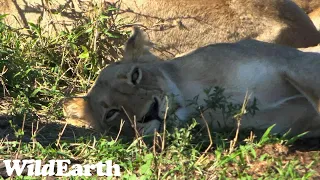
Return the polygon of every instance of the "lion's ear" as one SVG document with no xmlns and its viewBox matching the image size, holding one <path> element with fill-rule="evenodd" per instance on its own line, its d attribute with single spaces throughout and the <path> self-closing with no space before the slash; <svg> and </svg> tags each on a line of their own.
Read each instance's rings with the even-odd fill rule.
<svg viewBox="0 0 320 180">
<path fill-rule="evenodd" d="M 146 34 L 142 30 L 135 26 L 134 25 L 132 34 L 125 44 L 124 55 L 123 61 L 129 61 L 133 62 L 144 61 L 148 61 L 153 60 L 156 58 L 155 57 L 149 50 L 153 43 L 152 44 Z"/>
<path fill-rule="evenodd" d="M 64 116 L 68 118 L 85 119 L 86 109 L 88 101 L 87 103 L 87 97 L 75 97 L 73 98 L 65 98 L 63 101 L 63 110 Z"/>
</svg>

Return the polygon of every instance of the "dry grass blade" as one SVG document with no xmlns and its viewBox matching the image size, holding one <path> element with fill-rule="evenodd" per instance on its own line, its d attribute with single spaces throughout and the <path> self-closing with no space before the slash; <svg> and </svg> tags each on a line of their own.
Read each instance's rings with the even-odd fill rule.
<svg viewBox="0 0 320 180">
<path fill-rule="evenodd" d="M 229 153 L 232 153 L 233 152 L 235 147 L 238 140 L 238 139 L 240 128 L 242 116 L 246 113 L 246 108 L 249 101 L 251 95 L 248 95 L 248 91 L 247 90 L 245 97 L 244 96 L 244 101 L 242 105 L 242 107 L 240 111 L 240 113 L 236 114 L 234 117 L 234 118 L 237 122 L 237 127 L 235 136 L 233 140 L 231 140 L 230 144 Z"/>
<path fill-rule="evenodd" d="M 60 131 L 62 132 L 59 132 L 57 141 L 56 142 L 56 146 L 62 148 L 60 144 L 60 141 L 63 134 L 68 124 L 67 122 L 66 122 L 62 130 Z"/>
<path fill-rule="evenodd" d="M 4 79 L 3 81 L 4 75 L 7 71 L 9 69 L 5 67 L 7 66 L 3 66 L 2 72 L 0 74 L 0 80 L 3 87 L 3 97 L 7 96 L 6 95 L 6 92 L 9 96 L 10 94 L 7 88 L 6 87 Z"/>
<path fill-rule="evenodd" d="M 201 163 L 204 159 L 204 157 L 208 152 L 211 148 L 213 144 L 213 142 L 210 129 L 208 124 L 202 112 L 200 112 L 201 118 L 204 122 L 206 126 L 207 132 L 209 137 L 210 143 L 208 147 L 206 149 L 198 159 L 196 163 L 197 164 Z"/>
<path fill-rule="evenodd" d="M 123 126 L 125 122 L 123 119 L 121 119 L 120 126 L 118 133 L 116 137 L 115 141 L 117 141 L 123 128 Z"/>
<path fill-rule="evenodd" d="M 36 136 L 37 132 L 38 134 L 39 126 L 39 121 L 37 121 L 35 130 L 34 128 L 34 124 L 32 121 L 32 143 L 33 151 L 35 149 L 35 145 L 37 141 Z"/>
<path fill-rule="evenodd" d="M 163 131 L 162 140 L 161 151 L 163 151 L 165 147 L 165 143 L 166 129 L 166 123 L 167 115 L 169 108 L 168 102 L 168 98 L 169 97 L 165 96 L 166 103 L 166 107 L 163 121 Z"/>
<path fill-rule="evenodd" d="M 146 143 L 144 142 L 142 137 L 139 132 L 137 128 L 137 123 L 136 118 L 134 115 L 134 120 L 131 119 L 124 107 L 122 107 L 122 108 L 129 120 L 131 124 L 132 125 L 135 132 L 136 140 L 138 141 L 145 146 L 146 146 Z"/>
</svg>

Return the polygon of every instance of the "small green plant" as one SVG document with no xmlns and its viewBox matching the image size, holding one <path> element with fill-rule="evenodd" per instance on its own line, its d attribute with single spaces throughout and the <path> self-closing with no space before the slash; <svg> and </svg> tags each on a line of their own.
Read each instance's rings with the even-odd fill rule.
<svg viewBox="0 0 320 180">
<path fill-rule="evenodd" d="M 1 75 L 1 92 L 7 92 L 14 100 L 14 104 L 11 110 L 11 114 L 19 116 L 33 114 L 37 117 L 42 117 L 46 114 L 51 114 L 50 119 L 56 119 L 62 117 L 60 102 L 65 95 L 87 90 L 92 81 L 97 77 L 99 71 L 107 63 L 114 62 L 120 57 L 121 51 L 121 47 L 127 35 L 126 31 L 119 29 L 115 25 L 113 17 L 119 9 L 110 6 L 103 10 L 95 9 L 96 13 L 92 16 L 84 17 L 80 20 L 75 22 L 75 26 L 70 29 L 63 30 L 54 36 L 45 34 L 46 30 L 38 24 L 29 22 L 28 34 L 8 26 L 4 22 L 5 15 L 0 15 L 0 69 L 7 71 Z"/>
<path fill-rule="evenodd" d="M 14 134 L 17 139 L 19 139 L 23 137 L 24 133 L 23 129 L 19 127 L 15 124 L 11 121 L 13 120 L 10 120 L 9 123 L 10 123 L 10 127 L 14 130 L 15 133 Z"/>
<path fill-rule="evenodd" d="M 199 117 L 201 113 L 205 113 L 206 111 L 211 110 L 214 112 L 218 112 L 221 111 L 223 118 L 224 122 L 226 120 L 234 117 L 238 114 L 240 114 L 243 106 L 243 104 L 234 103 L 229 99 L 233 98 L 229 96 L 229 97 L 224 94 L 224 88 L 219 87 L 215 86 L 217 87 L 205 89 L 204 92 L 206 94 L 206 98 L 204 99 L 205 105 L 200 105 L 198 104 L 199 98 L 199 96 L 194 97 L 192 100 L 189 100 L 188 106 L 192 106 L 196 109 L 196 113 L 191 116 L 194 117 Z M 244 114 L 243 115 L 248 113 L 253 116 L 255 115 L 256 111 L 258 111 L 259 110 L 257 106 L 257 100 L 255 97 L 250 103 L 249 105 L 246 105 Z M 224 126 L 219 124 L 220 128 Z M 211 117 L 215 117 L 212 114 Z"/>
</svg>

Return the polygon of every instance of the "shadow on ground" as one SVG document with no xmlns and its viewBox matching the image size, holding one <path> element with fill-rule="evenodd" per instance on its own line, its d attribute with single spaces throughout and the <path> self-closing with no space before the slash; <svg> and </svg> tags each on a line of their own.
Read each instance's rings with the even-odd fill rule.
<svg viewBox="0 0 320 180">
<path fill-rule="evenodd" d="M 12 120 L 13 118 L 9 116 L 0 116 L 0 139 L 4 139 L 6 141 L 15 141 L 20 140 L 23 142 L 31 142 L 34 140 L 45 146 L 56 142 L 60 135 L 60 141 L 69 142 L 74 142 L 80 137 L 91 137 L 93 136 L 100 139 L 103 135 L 91 129 L 86 128 L 82 127 L 78 127 L 68 124 L 64 121 L 58 122 L 39 122 L 37 127 L 37 122 L 31 123 L 29 122 L 24 125 L 24 134 L 21 138 L 17 138 L 15 134 L 17 130 L 22 128 L 22 126 L 18 126 L 14 128 L 10 125 L 9 120 Z M 32 136 L 36 129 L 38 129 L 36 135 L 35 140 Z"/>
<path fill-rule="evenodd" d="M 15 129 L 21 128 L 21 126 L 14 128 L 10 125 L 9 120 L 14 119 L 13 117 L 5 116 L 0 116 L 0 141 L 13 141 L 32 142 L 36 139 L 36 141 L 45 146 L 56 143 L 61 133 L 60 141 L 73 143 L 77 141 L 80 137 L 89 138 L 95 137 L 96 138 L 111 138 L 115 139 L 116 135 L 112 136 L 109 135 L 107 136 L 97 132 L 91 129 L 73 126 L 68 124 L 66 125 L 65 121 L 57 122 L 39 122 L 38 127 L 38 131 L 36 137 L 32 139 L 32 133 L 36 128 L 36 123 L 33 123 L 33 128 L 31 123 L 26 123 L 24 126 L 24 134 L 22 138 L 18 139 L 15 134 Z M 319 161 L 320 153 L 320 138 L 315 138 L 311 139 L 302 139 L 298 140 L 292 145 L 288 147 L 280 144 L 268 144 L 259 148 L 255 149 L 258 157 L 264 154 L 267 154 L 275 158 L 280 159 L 285 164 L 290 161 L 294 160 L 298 160 L 302 165 L 307 167 L 309 164 L 313 164 L 312 168 L 315 172 L 314 177 L 320 179 L 320 165 Z M 4 165 L 0 163 L 0 177 L 8 178 L 5 169 Z M 266 164 L 256 162 L 255 169 L 259 169 L 259 171 L 264 171 Z M 128 142 L 127 138 L 124 142 Z"/>
</svg>

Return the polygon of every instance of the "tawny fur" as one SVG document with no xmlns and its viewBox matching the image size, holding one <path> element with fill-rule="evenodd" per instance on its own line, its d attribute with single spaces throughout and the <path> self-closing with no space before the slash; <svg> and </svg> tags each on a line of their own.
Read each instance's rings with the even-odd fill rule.
<svg viewBox="0 0 320 180">
<path fill-rule="evenodd" d="M 139 24 L 146 29 L 152 41 L 157 42 L 156 47 L 153 52 L 165 59 L 174 57 L 178 54 L 184 53 L 193 49 L 213 43 L 230 42 L 234 42 L 249 38 L 296 47 L 308 47 L 316 45 L 320 42 L 320 36 L 308 17 L 303 11 L 310 13 L 320 6 L 319 0 L 272 0 L 106 0 L 78 1 L 74 0 L 70 1 L 56 0 L 52 4 L 42 0 L 4 0 L 0 2 L 0 14 L 11 14 L 5 17 L 5 22 L 11 26 L 28 28 L 28 22 L 38 23 L 40 15 L 41 17 L 40 26 L 44 28 L 44 32 L 50 34 L 59 33 L 60 29 L 70 28 L 77 16 L 69 16 L 72 14 L 88 14 L 91 18 L 101 11 L 105 12 L 109 2 L 119 5 L 120 10 L 118 14 L 113 16 L 123 24 L 124 21 L 128 23 L 116 27 L 125 27 L 131 24 Z M 53 12 L 59 10 L 60 5 L 67 7 L 62 11 L 65 13 L 42 13 L 49 9 Z M 114 58 L 118 57 L 118 53 L 111 50 L 109 55 Z M 99 9 L 90 6 L 91 3 L 96 4 Z M 292 2 L 295 2 L 304 9 L 302 10 Z M 114 43 L 122 43 L 122 41 L 117 41 Z M 52 24 L 47 22 L 57 22 Z M 69 8 L 70 3 L 73 5 Z"/>
<path fill-rule="evenodd" d="M 146 28 L 152 42 L 156 42 L 157 46 L 156 54 L 162 57 L 174 57 L 175 55 L 183 53 L 195 48 L 201 47 L 212 43 L 233 42 L 249 38 L 256 39 L 262 41 L 281 44 L 296 47 L 308 47 L 317 45 L 320 41 L 320 35 L 305 12 L 290 0 L 196 0 L 123 0 L 120 7 L 122 14 L 118 18 L 126 18 L 126 21 L 141 25 Z"/>
<path fill-rule="evenodd" d="M 293 48 L 251 40 L 246 40 L 235 43 L 214 44 L 197 49 L 190 53 L 168 61 L 157 61 L 152 54 L 134 51 L 134 49 L 143 49 L 144 44 L 139 44 L 135 42 L 144 42 L 137 39 L 140 32 L 138 28 L 126 45 L 126 52 L 134 52 L 141 56 L 130 61 L 129 57 L 138 57 L 125 52 L 128 57 L 124 57 L 126 60 L 118 63 L 112 64 L 103 69 L 92 88 L 82 101 L 76 100 L 77 105 L 71 107 L 81 107 L 77 109 L 67 107 L 73 103 L 66 103 L 65 109 L 67 116 L 78 115 L 92 123 L 95 128 L 102 130 L 119 130 L 121 119 L 125 121 L 122 131 L 125 135 L 133 136 L 134 132 L 129 119 L 137 121 L 138 131 L 147 134 L 153 134 L 154 130 L 159 130 L 161 125 L 161 119 L 154 119 L 146 123 L 141 122 L 155 100 L 159 103 L 160 109 L 157 116 L 163 118 L 166 105 L 165 96 L 174 95 L 174 101 L 169 101 L 169 107 L 173 108 L 173 112 L 182 122 L 187 120 L 196 110 L 196 106 L 187 106 L 188 102 L 198 95 L 198 105 L 205 105 L 204 100 L 206 96 L 203 89 L 218 86 L 225 88 L 225 96 L 231 96 L 232 103 L 242 103 L 247 92 L 257 99 L 259 111 L 257 111 L 255 116 L 245 115 L 241 122 L 241 128 L 250 128 L 263 130 L 276 123 L 273 132 L 284 133 L 291 129 L 291 136 L 310 130 L 309 137 L 320 136 L 320 120 L 319 116 L 320 108 L 320 54 L 300 51 Z M 219 130 L 224 127 L 235 127 L 234 119 L 223 119 L 220 112 L 213 112 L 213 117 L 206 116 L 211 130 Z M 113 110 L 118 110 L 107 118 L 105 117 Z M 145 61 L 150 57 L 154 61 Z M 203 119 L 198 121 L 203 124 Z"/>
</svg>

